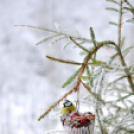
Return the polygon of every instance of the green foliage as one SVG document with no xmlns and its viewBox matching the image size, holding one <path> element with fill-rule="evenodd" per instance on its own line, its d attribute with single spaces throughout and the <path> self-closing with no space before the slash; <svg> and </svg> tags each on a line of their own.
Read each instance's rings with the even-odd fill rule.
<svg viewBox="0 0 134 134">
<path fill-rule="evenodd" d="M 58 36 L 58 34 L 54 34 L 54 35 L 47 37 L 44 38 L 38 41 L 35 45 L 38 45 L 47 41 L 53 38 Z"/>
<path fill-rule="evenodd" d="M 56 58 L 50 56 L 46 56 L 47 58 L 53 61 L 57 61 L 57 62 L 70 64 L 77 65 L 81 65 L 83 63 L 79 63 L 74 61 L 65 60 Z"/>
<path fill-rule="evenodd" d="M 96 44 L 95 35 L 92 27 L 90 27 L 90 35 L 93 43 L 96 48 Z"/>
<path fill-rule="evenodd" d="M 115 11 L 115 12 L 119 12 L 119 10 L 115 8 L 109 7 L 107 7 L 106 10 Z"/>
<path fill-rule="evenodd" d="M 62 88 L 64 88 L 74 81 L 75 79 L 78 75 L 81 70 L 81 66 L 77 71 L 76 69 L 76 72 L 68 78 L 66 82 L 62 85 Z"/>
<path fill-rule="evenodd" d="M 116 1 L 114 0 L 108 0 L 106 1 L 111 2 L 118 5 L 120 4 Z"/>
<path fill-rule="evenodd" d="M 80 76 L 81 79 L 85 80 L 89 80 L 90 77 L 88 76 Z"/>
<path fill-rule="evenodd" d="M 127 52 L 131 52 L 129 51 L 134 48 L 134 46 L 129 46 L 131 47 L 126 48 L 122 53 L 124 57 L 129 53 Z"/>
<path fill-rule="evenodd" d="M 70 40 L 75 44 L 81 49 L 87 52 L 89 52 L 89 50 L 88 50 L 84 47 L 78 43 L 71 37 L 70 36 Z"/>
<path fill-rule="evenodd" d="M 121 49 L 123 46 L 126 38 L 124 36 L 121 40 Z"/>
<path fill-rule="evenodd" d="M 109 58 L 109 59 L 108 63 L 111 64 L 115 59 L 116 57 L 117 59 L 118 53 L 117 53 L 113 55 Z"/>
<path fill-rule="evenodd" d="M 123 7 L 123 9 L 131 12 L 132 13 L 134 13 L 134 9 L 132 8 L 127 7 Z"/>
<path fill-rule="evenodd" d="M 119 26 L 117 23 L 110 21 L 109 20 L 109 24 L 112 25 Z"/>
</svg>

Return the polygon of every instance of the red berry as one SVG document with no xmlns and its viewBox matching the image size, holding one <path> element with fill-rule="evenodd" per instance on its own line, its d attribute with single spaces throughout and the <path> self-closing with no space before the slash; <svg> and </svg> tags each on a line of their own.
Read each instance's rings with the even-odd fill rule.
<svg viewBox="0 0 134 134">
<path fill-rule="evenodd" d="M 71 112 L 70 114 L 70 118 L 72 118 L 79 115 L 78 114 L 77 112 Z"/>
<path fill-rule="evenodd" d="M 81 125 L 86 125 L 88 121 L 88 119 L 84 118 L 83 117 L 80 121 Z"/>
</svg>

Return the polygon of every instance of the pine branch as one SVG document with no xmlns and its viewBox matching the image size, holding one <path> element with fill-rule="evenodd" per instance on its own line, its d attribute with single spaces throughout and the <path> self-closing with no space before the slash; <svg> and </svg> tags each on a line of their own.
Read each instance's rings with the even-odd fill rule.
<svg viewBox="0 0 134 134">
<path fill-rule="evenodd" d="M 44 113 L 45 114 L 40 115 L 40 117 L 38 118 L 38 122 L 39 121 L 45 117 L 50 111 L 51 113 L 51 110 L 55 107 L 64 99 L 74 91 L 74 89 L 72 89 L 68 92 L 61 98 L 56 102 L 49 107 Z"/>
<path fill-rule="evenodd" d="M 49 59 L 53 61 L 60 62 L 60 63 L 72 64 L 72 65 L 82 65 L 85 64 L 85 65 L 96 66 L 97 67 L 97 66 L 100 66 L 104 68 L 106 68 L 110 70 L 117 70 L 118 71 L 119 70 L 119 71 L 122 71 L 122 69 L 118 67 L 115 67 L 115 65 L 112 65 L 112 66 L 108 65 L 107 63 L 104 62 L 97 62 L 97 61 L 91 63 L 79 63 L 80 62 L 70 61 L 70 60 L 63 60 L 63 59 L 55 58 L 56 57 L 46 56 Z M 115 67 L 115 68 L 114 67 Z"/>
<path fill-rule="evenodd" d="M 96 108 L 96 113 L 98 120 L 99 125 L 101 133 L 102 134 L 104 134 L 102 123 L 100 119 L 99 114 L 98 108 Z"/>
<path fill-rule="evenodd" d="M 106 10 L 115 11 L 115 12 L 119 12 L 119 10 L 111 7 L 107 7 Z"/>
<path fill-rule="evenodd" d="M 19 26 L 33 28 L 39 30 L 48 32 L 52 33 L 56 33 L 57 34 L 62 35 L 67 38 L 70 38 L 71 37 L 76 39 L 79 40 L 89 43 L 91 43 L 91 40 L 81 37 L 76 37 L 78 36 L 71 35 L 65 32 L 58 31 L 52 30 L 47 28 L 34 26 L 28 25 L 13 25 L 15 26 Z"/>
<path fill-rule="evenodd" d="M 108 0 L 106 1 L 114 3 L 118 5 L 120 4 L 116 1 L 114 0 Z"/>
<path fill-rule="evenodd" d="M 96 48 L 96 41 L 94 32 L 92 27 L 90 27 L 90 35 L 95 48 Z M 94 59 L 92 60 L 96 61 L 96 52 L 94 55 Z"/>
<path fill-rule="evenodd" d="M 49 36 L 42 39 L 38 41 L 35 45 L 38 45 L 47 41 L 55 37 L 59 36 L 59 34 L 56 34 Z"/>
<path fill-rule="evenodd" d="M 128 82 L 133 93 L 134 93 L 134 86 L 131 75 L 127 66 L 121 52 L 120 48 L 117 49 L 120 59 L 121 63 L 124 67 L 125 69 L 124 70 L 127 76 Z"/>
<path fill-rule="evenodd" d="M 85 51 L 88 52 L 90 51 L 88 50 L 84 47 L 82 46 L 78 43 L 71 37 L 70 36 L 70 40 L 80 48 Z"/>
<path fill-rule="evenodd" d="M 74 74 L 68 78 L 66 82 L 62 85 L 62 88 L 64 88 L 69 85 L 69 84 L 73 82 L 74 79 L 75 81 L 75 79 L 78 75 L 82 68 L 81 67 L 77 70 L 76 70 Z"/>
<path fill-rule="evenodd" d="M 128 95 L 121 97 L 121 98 L 114 101 L 108 101 L 105 103 L 115 103 L 123 100 L 128 98 L 129 97 L 134 95 L 133 93 L 129 93 Z"/>
<path fill-rule="evenodd" d="M 43 118 L 50 112 L 51 112 L 51 110 L 59 104 L 58 101 L 56 102 L 47 109 L 44 114 L 40 115 L 40 117 L 38 118 L 38 122 L 39 121 Z"/>
<path fill-rule="evenodd" d="M 122 8 L 122 4 L 123 4 L 122 0 L 120 0 L 120 9 L 119 13 L 120 11 L 119 21 L 118 34 L 118 44 L 119 48 L 121 44 L 121 33 L 122 19 L 122 14 L 123 16 Z"/>
<path fill-rule="evenodd" d="M 93 54 L 97 52 L 102 46 L 110 44 L 115 46 L 116 48 L 116 44 L 114 42 L 110 41 L 105 41 L 103 42 L 102 42 L 98 44 L 97 45 L 92 51 L 90 51 L 86 57 L 83 62 L 85 64 L 82 64 L 82 68 L 80 73 L 79 74 L 77 81 L 77 82 L 74 88 L 75 89 L 75 93 L 76 92 L 79 86 L 80 82 L 80 75 L 81 77 L 85 69 L 86 65 L 91 58 Z"/>
<path fill-rule="evenodd" d="M 96 44 L 95 35 L 92 27 L 90 27 L 90 35 L 93 43 L 96 48 Z"/>
<path fill-rule="evenodd" d="M 129 0 L 124 0 L 124 2 L 126 2 L 129 7 L 134 8 L 130 3 L 130 2 L 127 1 Z"/>
<path fill-rule="evenodd" d="M 50 56 L 46 56 L 47 58 L 53 61 L 57 61 L 57 62 L 70 64 L 77 65 L 82 65 L 82 63 L 80 63 L 73 61 L 66 60 L 55 58 Z"/>
<path fill-rule="evenodd" d="M 122 76 L 109 83 L 108 86 L 110 86 L 114 83 L 116 83 L 121 80 L 127 77 L 125 74 L 124 76 Z"/>
<path fill-rule="evenodd" d="M 80 81 L 87 90 L 94 96 L 97 95 L 93 92 L 92 92 L 91 88 L 84 83 L 83 83 L 81 79 L 80 80 Z"/>
</svg>

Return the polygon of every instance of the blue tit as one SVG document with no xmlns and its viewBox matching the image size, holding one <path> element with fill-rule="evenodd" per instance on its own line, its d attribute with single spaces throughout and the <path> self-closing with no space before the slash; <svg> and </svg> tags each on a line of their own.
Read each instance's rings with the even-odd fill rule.
<svg viewBox="0 0 134 134">
<path fill-rule="evenodd" d="M 63 108 L 61 110 L 62 115 L 65 115 L 70 113 L 76 110 L 76 108 L 74 104 L 70 101 L 68 100 L 64 100 L 63 104 Z"/>
</svg>

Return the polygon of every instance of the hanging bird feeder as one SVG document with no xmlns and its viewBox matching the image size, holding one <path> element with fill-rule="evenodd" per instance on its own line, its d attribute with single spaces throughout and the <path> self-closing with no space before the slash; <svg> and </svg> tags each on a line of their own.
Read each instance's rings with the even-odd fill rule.
<svg viewBox="0 0 134 134">
<path fill-rule="evenodd" d="M 95 115 L 89 112 L 90 113 L 83 113 L 79 114 L 76 112 L 71 112 L 70 114 L 64 115 L 61 116 L 61 121 L 63 125 L 65 133 L 68 134 L 92 134 L 94 133 L 95 119 Z"/>
</svg>

